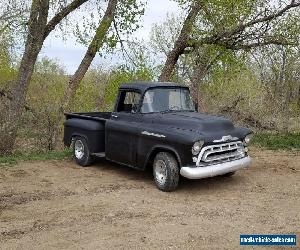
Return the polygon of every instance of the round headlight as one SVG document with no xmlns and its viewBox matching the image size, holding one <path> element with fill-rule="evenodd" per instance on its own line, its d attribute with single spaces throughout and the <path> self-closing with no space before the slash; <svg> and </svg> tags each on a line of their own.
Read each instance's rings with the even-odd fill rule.
<svg viewBox="0 0 300 250">
<path fill-rule="evenodd" d="M 195 142 L 192 148 L 192 154 L 195 155 L 199 154 L 204 143 L 204 141 L 199 141 Z"/>
<path fill-rule="evenodd" d="M 249 134 L 245 137 L 244 142 L 247 144 L 249 144 L 253 136 L 252 134 Z"/>
</svg>

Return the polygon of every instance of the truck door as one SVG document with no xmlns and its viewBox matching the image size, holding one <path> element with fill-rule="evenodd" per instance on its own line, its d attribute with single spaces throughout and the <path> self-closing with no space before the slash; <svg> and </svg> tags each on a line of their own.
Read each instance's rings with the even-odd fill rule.
<svg viewBox="0 0 300 250">
<path fill-rule="evenodd" d="M 111 116 L 111 119 L 106 122 L 106 158 L 121 163 L 128 165 L 135 166 L 136 164 L 137 140 L 139 135 L 141 131 L 140 124 L 140 114 L 136 112 L 140 104 L 141 94 L 136 90 L 129 89 L 131 90 L 120 90 L 119 95 L 115 109 Z"/>
</svg>

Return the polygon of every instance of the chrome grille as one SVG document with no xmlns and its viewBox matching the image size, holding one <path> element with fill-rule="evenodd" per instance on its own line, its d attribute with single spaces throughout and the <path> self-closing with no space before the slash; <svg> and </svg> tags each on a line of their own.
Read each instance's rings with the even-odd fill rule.
<svg viewBox="0 0 300 250">
<path fill-rule="evenodd" d="M 197 166 L 205 166 L 234 160 L 239 159 L 245 156 L 245 149 L 243 143 L 240 141 L 234 141 L 236 142 L 231 142 L 220 144 L 210 145 L 203 147 L 199 154 L 197 162 Z"/>
</svg>

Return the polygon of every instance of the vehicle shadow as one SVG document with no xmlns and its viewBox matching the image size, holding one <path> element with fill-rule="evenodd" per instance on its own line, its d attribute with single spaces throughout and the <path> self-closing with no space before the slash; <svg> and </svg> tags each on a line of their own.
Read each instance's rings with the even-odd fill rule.
<svg viewBox="0 0 300 250">
<path fill-rule="evenodd" d="M 237 172 L 236 174 L 230 177 L 220 176 L 202 179 L 198 179 L 194 180 L 185 178 L 180 175 L 180 180 L 179 185 L 176 191 L 179 192 L 189 192 L 203 190 L 221 189 L 234 188 L 234 186 L 239 186 L 246 181 L 244 174 Z M 144 182 L 147 186 L 151 187 L 156 188 L 153 178 L 152 169 L 147 167 L 146 171 L 142 171 L 125 166 L 120 164 L 114 163 L 104 159 L 97 159 L 92 166 L 96 169 L 103 172 L 112 173 L 116 175 L 116 177 L 131 181 L 135 180 L 138 182 Z"/>
<path fill-rule="evenodd" d="M 105 159 L 98 158 L 93 164 L 92 166 L 102 171 L 107 171 L 111 173 L 112 172 L 118 176 L 129 180 L 142 180 L 149 181 L 151 182 L 153 178 L 151 169 L 147 169 L 146 171 L 143 171 L 136 169 L 120 164 L 109 161 Z"/>
<path fill-rule="evenodd" d="M 183 191 L 189 191 L 206 190 L 231 189 L 235 187 L 239 186 L 246 181 L 243 175 L 239 174 L 235 174 L 235 175 L 229 177 L 221 176 L 209 177 L 211 178 L 197 179 L 193 180 L 182 177 L 180 179 L 180 185 L 178 186 L 178 190 Z"/>
</svg>

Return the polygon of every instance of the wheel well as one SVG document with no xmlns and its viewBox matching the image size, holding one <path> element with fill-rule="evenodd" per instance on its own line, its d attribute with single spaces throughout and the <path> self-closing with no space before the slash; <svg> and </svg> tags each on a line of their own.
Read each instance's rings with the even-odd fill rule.
<svg viewBox="0 0 300 250">
<path fill-rule="evenodd" d="M 147 162 L 146 169 L 150 168 L 152 169 L 153 162 L 156 155 L 161 152 L 167 152 L 173 155 L 177 161 L 179 165 L 180 168 L 181 163 L 179 157 L 173 150 L 165 148 L 156 148 L 150 153 L 150 157 L 149 155 Z"/>
<path fill-rule="evenodd" d="M 86 136 L 79 134 L 72 134 L 70 142 L 70 147 L 73 146 L 74 141 L 76 137 L 82 138 L 86 140 L 86 141 L 89 146 L 89 142 Z"/>
</svg>

